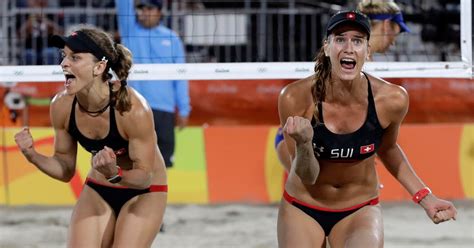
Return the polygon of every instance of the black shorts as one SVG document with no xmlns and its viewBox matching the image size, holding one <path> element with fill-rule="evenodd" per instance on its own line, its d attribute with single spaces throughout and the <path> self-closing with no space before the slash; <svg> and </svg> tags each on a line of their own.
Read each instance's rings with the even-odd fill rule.
<svg viewBox="0 0 474 248">
<path fill-rule="evenodd" d="M 163 157 L 165 162 L 166 167 L 172 167 L 173 163 L 173 158 L 175 147 L 175 126 L 176 122 L 174 113 L 166 112 L 154 109 L 153 110 L 155 129 L 157 136 L 158 141 L 158 146 Z"/>
</svg>

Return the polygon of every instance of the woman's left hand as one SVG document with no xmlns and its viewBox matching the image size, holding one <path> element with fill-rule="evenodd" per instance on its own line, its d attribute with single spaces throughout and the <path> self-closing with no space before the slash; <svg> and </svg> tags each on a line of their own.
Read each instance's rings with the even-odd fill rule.
<svg viewBox="0 0 474 248">
<path fill-rule="evenodd" d="M 452 219 L 456 221 L 457 210 L 451 202 L 443 200 L 438 198 L 432 194 L 428 194 L 420 203 L 425 210 L 427 214 L 433 222 L 433 223 L 438 224 L 442 222 L 448 221 Z"/>
<path fill-rule="evenodd" d="M 117 175 L 118 171 L 116 160 L 116 156 L 113 150 L 105 145 L 104 149 L 101 150 L 93 156 L 92 161 L 92 167 L 105 176 L 105 178 L 110 178 L 116 175 Z"/>
</svg>

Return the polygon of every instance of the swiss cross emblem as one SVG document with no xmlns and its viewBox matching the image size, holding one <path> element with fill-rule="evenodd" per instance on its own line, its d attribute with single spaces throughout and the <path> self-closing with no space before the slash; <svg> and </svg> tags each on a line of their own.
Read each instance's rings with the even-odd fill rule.
<svg viewBox="0 0 474 248">
<path fill-rule="evenodd" d="M 356 16 L 355 17 L 355 13 L 349 12 L 351 13 L 347 13 L 346 16 L 347 19 L 354 20 Z"/>
<path fill-rule="evenodd" d="M 370 144 L 370 145 L 361 146 L 360 149 L 360 154 L 365 154 L 370 153 L 374 151 L 374 144 Z"/>
</svg>

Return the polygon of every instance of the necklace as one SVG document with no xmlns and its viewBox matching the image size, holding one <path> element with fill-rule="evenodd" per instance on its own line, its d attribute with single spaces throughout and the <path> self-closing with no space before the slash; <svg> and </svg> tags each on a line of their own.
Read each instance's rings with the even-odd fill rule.
<svg viewBox="0 0 474 248">
<path fill-rule="evenodd" d="M 81 105 L 79 101 L 77 101 L 78 105 L 81 110 L 87 114 L 92 117 L 96 117 L 100 115 L 107 110 L 110 105 L 110 100 L 107 105 L 101 109 L 97 111 L 90 111 L 86 109 L 86 108 Z"/>
</svg>

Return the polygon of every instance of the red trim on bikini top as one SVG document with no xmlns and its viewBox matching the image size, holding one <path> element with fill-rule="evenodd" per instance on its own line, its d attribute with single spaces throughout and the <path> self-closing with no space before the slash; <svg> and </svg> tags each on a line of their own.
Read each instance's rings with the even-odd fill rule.
<svg viewBox="0 0 474 248">
<path fill-rule="evenodd" d="M 299 200 L 289 195 L 285 189 L 283 196 L 289 203 L 291 203 L 295 202 L 306 207 L 317 210 L 329 212 L 343 212 L 352 210 L 360 208 L 366 205 L 375 205 L 379 203 L 379 198 L 377 197 L 365 202 L 347 208 L 339 209 L 334 209 L 326 208 L 309 204 Z"/>
</svg>

